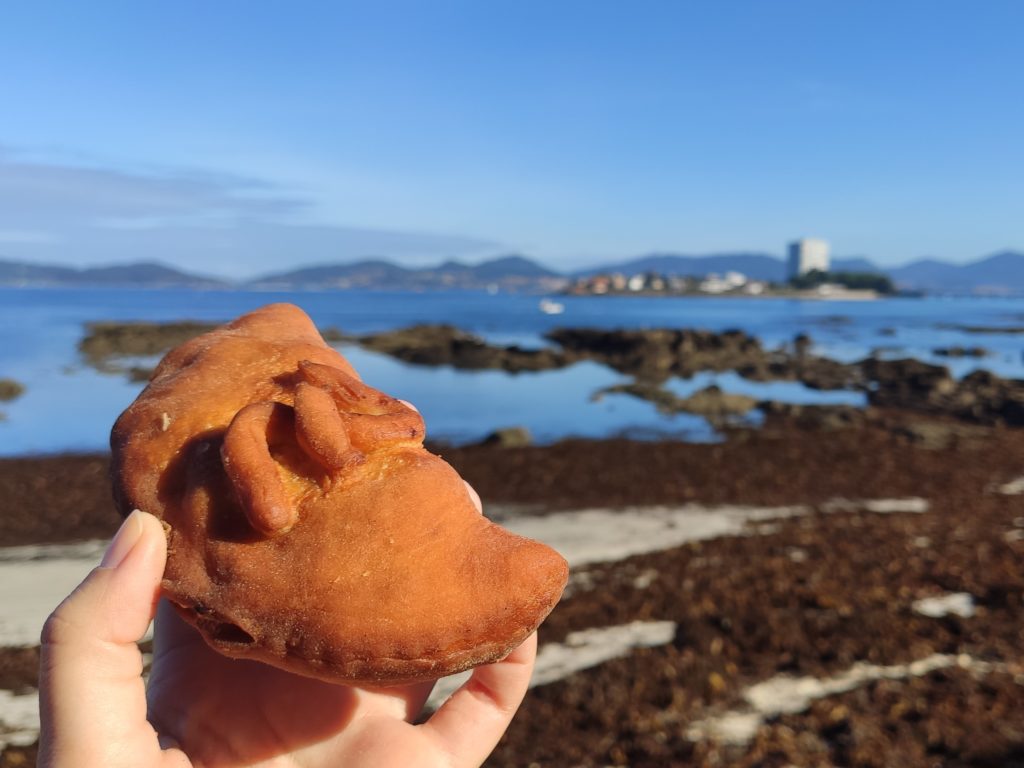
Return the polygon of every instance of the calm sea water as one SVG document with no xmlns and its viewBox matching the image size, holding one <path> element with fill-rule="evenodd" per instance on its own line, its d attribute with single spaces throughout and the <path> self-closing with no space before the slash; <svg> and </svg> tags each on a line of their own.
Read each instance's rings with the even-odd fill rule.
<svg viewBox="0 0 1024 768">
<path fill-rule="evenodd" d="M 771 347 L 791 340 L 798 332 L 810 334 L 819 353 L 851 362 L 879 349 L 889 356 L 909 356 L 950 365 L 958 376 L 980 367 L 1014 378 L 1024 378 L 1024 335 L 991 333 L 971 334 L 945 327 L 952 324 L 998 327 L 1024 326 L 1024 299 L 896 299 L 873 302 L 825 302 L 764 299 L 566 297 L 564 314 L 553 316 L 539 312 L 538 297 L 477 292 L 414 293 L 404 292 L 247 292 L 241 291 L 0 289 L 0 377 L 12 377 L 27 385 L 24 396 L 0 406 L 0 455 L 105 449 L 111 423 L 142 387 L 117 375 L 99 374 L 83 364 L 76 350 L 86 322 L 101 320 L 226 320 L 269 302 L 290 301 L 304 308 L 321 327 L 334 326 L 348 332 L 364 333 L 424 322 L 448 322 L 497 342 L 539 346 L 544 332 L 558 326 L 654 328 L 746 329 Z M 478 373 L 411 366 L 352 347 L 341 347 L 368 383 L 419 406 L 434 437 L 454 442 L 476 440 L 499 426 L 524 425 L 542 442 L 572 435 L 597 437 L 620 433 L 642 436 L 669 434 L 696 440 L 714 440 L 716 435 L 703 419 L 691 415 L 663 416 L 648 404 L 620 394 L 592 401 L 593 391 L 628 379 L 599 365 L 582 363 L 561 371 L 514 375 L 491 371 Z M 670 382 L 671 389 L 683 395 L 715 382 L 728 391 L 797 402 L 862 403 L 857 393 L 818 393 L 792 383 L 756 384 L 729 373 Z M 934 355 L 936 347 L 983 346 L 993 354 L 983 359 L 944 360 Z"/>
</svg>

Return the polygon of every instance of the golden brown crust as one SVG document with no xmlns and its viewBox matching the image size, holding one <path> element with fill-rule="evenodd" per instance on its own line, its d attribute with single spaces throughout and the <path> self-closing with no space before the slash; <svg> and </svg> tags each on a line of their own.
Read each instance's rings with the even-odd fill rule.
<svg viewBox="0 0 1024 768">
<path fill-rule="evenodd" d="M 302 674 L 344 681 L 387 685 L 434 678 L 502 658 L 532 632 L 556 604 L 567 578 L 566 562 L 543 544 L 510 534 L 478 514 L 458 473 L 422 447 L 424 432 L 421 416 L 400 402 L 364 385 L 344 358 L 324 343 L 309 319 L 295 306 L 279 304 L 262 308 L 174 350 L 161 362 L 149 386 L 118 420 L 112 433 L 114 495 L 123 514 L 137 507 L 158 515 L 169 529 L 169 556 L 163 584 L 166 595 L 213 647 L 230 656 L 257 659 Z"/>
</svg>

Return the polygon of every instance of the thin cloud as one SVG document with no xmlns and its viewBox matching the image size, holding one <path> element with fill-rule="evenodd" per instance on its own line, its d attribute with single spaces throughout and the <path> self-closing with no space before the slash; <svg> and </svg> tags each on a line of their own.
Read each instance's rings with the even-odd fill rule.
<svg viewBox="0 0 1024 768">
<path fill-rule="evenodd" d="M 49 232 L 34 230 L 0 230 L 0 243 L 16 243 L 29 244 L 52 243 L 58 242 L 60 238 Z"/>
<path fill-rule="evenodd" d="M 469 236 L 351 227 L 308 222 L 312 201 L 288 193 L 263 180 L 205 172 L 136 173 L 119 169 L 21 160 L 0 151 L 0 244 L 3 257 L 71 264 L 80 266 L 133 260 L 159 260 L 184 268 L 239 278 L 304 263 L 386 257 L 419 264 L 445 258 L 490 255 L 500 248 L 494 241 Z"/>
</svg>

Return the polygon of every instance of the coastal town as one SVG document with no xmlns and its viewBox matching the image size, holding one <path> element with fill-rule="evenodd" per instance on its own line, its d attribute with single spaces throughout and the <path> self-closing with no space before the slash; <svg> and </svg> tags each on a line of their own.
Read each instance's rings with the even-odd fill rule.
<svg viewBox="0 0 1024 768">
<path fill-rule="evenodd" d="M 700 275 L 667 274 L 652 270 L 628 274 L 621 272 L 604 272 L 578 277 L 566 287 L 565 294 L 579 296 L 636 295 L 641 296 L 692 296 L 779 297 L 821 299 L 870 300 L 893 294 L 895 290 L 891 280 L 883 275 L 861 272 L 831 272 L 830 244 L 826 241 L 814 238 L 804 238 L 788 244 L 788 280 L 782 283 L 756 279 L 736 270 Z"/>
</svg>

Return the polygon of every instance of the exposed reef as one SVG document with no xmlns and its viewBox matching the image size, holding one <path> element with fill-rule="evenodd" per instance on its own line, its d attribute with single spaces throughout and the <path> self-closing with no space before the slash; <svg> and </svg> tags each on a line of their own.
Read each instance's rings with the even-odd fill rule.
<svg viewBox="0 0 1024 768">
<path fill-rule="evenodd" d="M 8 378 L 0 378 L 0 402 L 6 402 L 11 401 L 19 397 L 24 393 L 25 389 L 24 385 L 14 379 Z"/>
<path fill-rule="evenodd" d="M 975 371 L 958 380 L 952 377 L 948 368 L 910 359 L 888 361 L 869 358 L 860 364 L 871 386 L 868 391 L 868 400 L 872 405 L 954 416 L 965 421 L 988 425 L 1024 426 L 1024 381 L 1002 378 L 988 371 Z"/>
<path fill-rule="evenodd" d="M 1024 381 L 1005 379 L 986 371 L 977 371 L 957 380 L 947 367 L 910 359 L 891 360 L 873 356 L 861 361 L 846 363 L 812 354 L 812 340 L 803 334 L 778 349 L 765 349 L 757 338 L 741 330 L 711 331 L 687 329 L 625 329 L 563 328 L 551 330 L 545 337 L 553 345 L 536 349 L 494 344 L 451 325 L 417 325 L 412 327 L 352 337 L 332 328 L 321 330 L 328 342 L 350 342 L 414 365 L 433 366 L 447 365 L 464 370 L 501 370 L 515 374 L 560 369 L 581 361 L 597 362 L 635 379 L 602 392 L 622 392 L 649 400 L 665 412 L 684 411 L 717 417 L 754 408 L 753 400 L 711 389 L 688 398 L 679 398 L 661 386 L 670 377 L 690 378 L 700 372 L 732 372 L 754 381 L 796 381 L 812 389 L 866 392 L 868 405 L 954 417 L 963 421 L 986 425 L 1024 426 Z M 86 360 L 100 370 L 127 374 L 135 381 L 145 381 L 151 371 L 144 366 L 120 364 L 118 359 L 156 355 L 212 327 L 203 323 L 104 323 L 91 323 L 79 347 Z M 772 418 L 791 417 L 837 426 L 854 420 L 852 408 L 800 406 L 799 415 L 781 406 L 769 406 L 765 413 Z M 936 354 L 976 356 L 985 352 L 980 348 L 949 348 Z"/>
<path fill-rule="evenodd" d="M 942 357 L 955 358 L 972 357 L 979 358 L 988 356 L 991 353 L 986 349 L 982 347 L 972 347 L 954 346 L 952 347 L 943 347 L 934 349 L 933 354 Z"/>
<path fill-rule="evenodd" d="M 449 325 L 417 325 L 411 327 L 356 337 L 352 339 L 367 349 L 387 354 L 405 362 L 420 365 L 450 365 L 458 369 L 477 370 L 496 369 L 514 373 L 562 368 L 576 361 L 574 357 L 550 348 L 526 349 L 516 346 L 501 346 L 489 344 L 479 337 Z"/>
<path fill-rule="evenodd" d="M 687 397 L 680 397 L 667 389 L 651 382 L 637 381 L 604 388 L 595 393 L 594 398 L 600 398 L 607 394 L 628 394 L 653 403 L 660 412 L 670 414 L 685 412 L 703 416 L 715 423 L 746 414 L 758 406 L 758 401 L 754 398 L 744 395 L 723 392 L 718 386 L 712 385 L 698 391 Z"/>
<path fill-rule="evenodd" d="M 218 324 L 189 321 L 166 323 L 134 322 L 112 322 L 90 322 L 86 327 L 86 334 L 79 344 L 79 351 L 91 365 L 103 370 L 117 357 L 144 357 L 162 354 L 192 338 L 215 328 Z"/>
<path fill-rule="evenodd" d="M 940 323 L 935 327 L 945 330 L 952 330 L 970 334 L 1002 334 L 1019 335 L 1024 334 L 1024 326 L 991 326 L 969 325 L 946 323 Z"/>
</svg>

